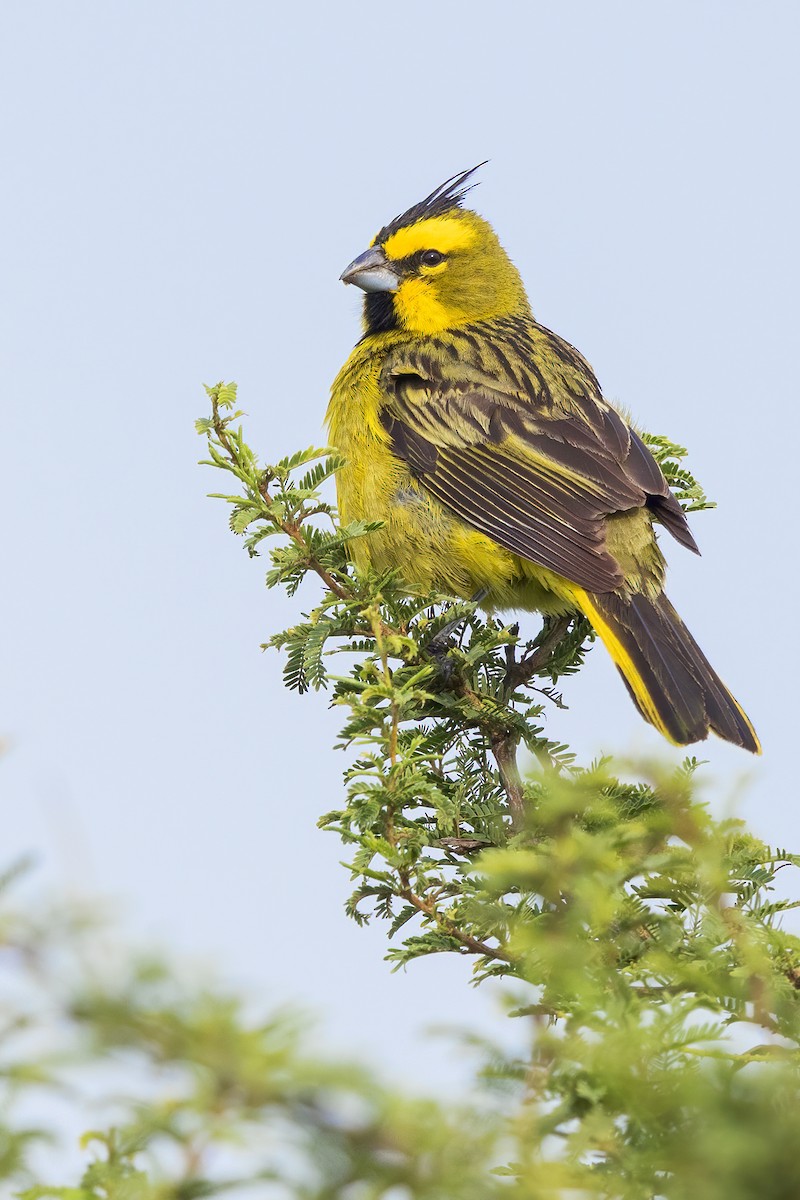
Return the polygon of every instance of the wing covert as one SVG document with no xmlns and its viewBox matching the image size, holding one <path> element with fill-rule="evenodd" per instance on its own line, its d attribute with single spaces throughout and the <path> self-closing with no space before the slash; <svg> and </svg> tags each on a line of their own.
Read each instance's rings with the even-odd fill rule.
<svg viewBox="0 0 800 1200">
<path fill-rule="evenodd" d="M 485 370 L 483 358 L 477 366 L 467 348 L 461 363 L 440 366 L 433 357 L 404 362 L 402 352 L 390 357 L 382 374 L 382 391 L 390 398 L 381 415 L 393 449 L 435 498 L 467 523 L 512 552 L 557 573 L 591 592 L 611 592 L 624 584 L 622 569 L 606 547 L 606 520 L 611 515 L 647 505 L 680 541 L 696 550 L 683 513 L 650 451 L 617 411 L 604 402 L 590 372 L 582 377 L 583 388 L 570 387 L 569 404 L 536 403 L 535 384 L 544 374 L 541 360 L 522 391 Z M 515 383 L 525 365 L 514 361 Z"/>
</svg>

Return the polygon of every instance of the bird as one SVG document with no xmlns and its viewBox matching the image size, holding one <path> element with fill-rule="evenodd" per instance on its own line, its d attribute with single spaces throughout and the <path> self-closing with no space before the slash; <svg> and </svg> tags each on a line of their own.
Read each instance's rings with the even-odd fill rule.
<svg viewBox="0 0 800 1200">
<path fill-rule="evenodd" d="M 603 396 L 592 368 L 575 347 L 535 320 L 522 279 L 489 222 L 463 203 L 480 165 L 453 176 L 379 230 L 368 247 L 345 268 L 340 280 L 363 290 L 363 334 L 334 381 L 326 418 L 331 442 L 343 460 L 336 479 L 341 520 L 382 523 L 350 546 L 357 570 L 394 571 L 409 591 L 477 599 L 487 611 L 537 611 L 546 614 L 584 614 L 609 652 L 641 716 L 674 745 L 689 745 L 714 735 L 756 754 L 760 743 L 748 717 L 713 668 L 664 592 L 665 562 L 654 526 L 667 531 L 680 545 L 699 553 L 685 514 L 648 447 L 631 422 Z"/>
</svg>

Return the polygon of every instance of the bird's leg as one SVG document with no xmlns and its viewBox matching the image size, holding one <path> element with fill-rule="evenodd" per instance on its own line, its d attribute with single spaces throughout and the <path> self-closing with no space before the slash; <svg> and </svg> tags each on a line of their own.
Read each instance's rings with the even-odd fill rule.
<svg viewBox="0 0 800 1200">
<path fill-rule="evenodd" d="M 461 617 L 450 621 L 426 644 L 425 650 L 436 662 L 438 671 L 445 683 L 449 682 L 453 674 L 453 668 L 448 657 L 448 652 L 450 640 L 453 634 L 465 624 L 466 618 Z M 489 588 L 482 588 L 471 597 L 471 603 L 480 604 L 489 594 Z"/>
<path fill-rule="evenodd" d="M 464 625 L 466 618 L 460 617 L 447 623 L 427 644 L 425 648 L 429 654 L 438 657 L 447 651 L 450 638 L 458 629 Z M 470 599 L 470 603 L 479 604 L 489 595 L 489 588 L 480 588 Z"/>
</svg>

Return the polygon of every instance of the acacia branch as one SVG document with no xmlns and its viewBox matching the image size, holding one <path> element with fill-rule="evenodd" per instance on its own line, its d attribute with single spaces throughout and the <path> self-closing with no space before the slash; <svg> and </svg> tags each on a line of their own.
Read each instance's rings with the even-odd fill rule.
<svg viewBox="0 0 800 1200">
<path fill-rule="evenodd" d="M 494 947 L 467 933 L 439 912 L 434 903 L 425 900 L 414 892 L 406 881 L 397 894 L 404 899 L 421 913 L 433 921 L 442 932 L 460 942 L 468 952 L 502 961 L 513 965 L 515 961 L 510 954 L 498 947 Z"/>
<path fill-rule="evenodd" d="M 511 828 L 516 833 L 523 827 L 525 811 L 523 786 L 517 762 L 516 754 L 519 738 L 508 730 L 502 735 L 492 740 L 492 752 L 496 762 L 503 787 L 507 797 L 511 816 Z"/>
<path fill-rule="evenodd" d="M 343 587 L 327 568 L 317 560 L 310 549 L 299 522 L 287 520 L 278 520 L 270 514 L 270 518 L 277 527 L 306 552 L 308 568 L 318 575 L 329 590 L 340 599 L 347 601 L 353 598 L 352 591 Z M 232 464 L 239 466 L 236 450 L 230 439 L 225 421 L 221 415 L 216 397 L 212 397 L 212 423 L 218 442 L 222 447 Z M 261 475 L 255 485 L 258 493 L 266 505 L 271 506 L 274 501 L 265 478 Z M 310 511 L 302 516 L 311 516 Z"/>
<path fill-rule="evenodd" d="M 569 614 L 557 618 L 544 636 L 541 642 L 517 663 L 514 645 L 509 645 L 506 650 L 506 664 L 505 687 L 507 695 L 527 683 L 546 666 L 568 631 L 573 618 Z"/>
</svg>

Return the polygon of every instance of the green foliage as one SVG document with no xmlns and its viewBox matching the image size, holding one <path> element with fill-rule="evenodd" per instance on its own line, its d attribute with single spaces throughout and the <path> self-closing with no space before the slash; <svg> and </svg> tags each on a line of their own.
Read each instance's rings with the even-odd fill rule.
<svg viewBox="0 0 800 1200">
<path fill-rule="evenodd" d="M 715 502 L 709 500 L 700 484 L 683 464 L 683 460 L 688 454 L 688 450 L 663 436 L 644 433 L 642 437 L 661 467 L 667 481 L 681 503 L 686 512 L 700 511 L 716 507 Z"/>
<path fill-rule="evenodd" d="M 35 964 L 33 986 L 61 995 L 59 1015 L 74 1057 L 137 1064 L 149 1086 L 85 1138 L 88 1164 L 82 1181 L 53 1189 L 28 1179 L 27 1200 L 188 1200 L 251 1185 L 267 1200 L 494 1200 L 788 1200 L 800 1195 L 800 942 L 783 924 L 792 903 L 776 895 L 777 873 L 798 866 L 795 855 L 766 846 L 735 820 L 715 820 L 698 797 L 697 761 L 664 767 L 602 760 L 586 768 L 546 733 L 546 718 L 590 646 L 591 630 L 578 618 L 546 618 L 534 639 L 521 640 L 518 628 L 444 596 L 407 594 L 394 577 L 357 576 L 348 558 L 349 543 L 377 527 L 366 523 L 341 528 L 327 493 L 338 462 L 335 449 L 309 450 L 263 468 L 244 440 L 233 384 L 208 389 L 212 413 L 197 424 L 209 443 L 209 464 L 234 476 L 230 526 L 254 558 L 270 543 L 267 583 L 310 598 L 309 611 L 265 643 L 285 655 L 285 684 L 297 692 L 325 689 L 340 714 L 345 794 L 319 823 L 345 843 L 353 888 L 346 909 L 355 920 L 384 922 L 397 969 L 433 953 L 452 953 L 470 961 L 474 981 L 498 980 L 520 1035 L 518 1056 L 485 1045 L 484 1092 L 462 1108 L 397 1097 L 360 1072 L 308 1055 L 301 1029 L 284 1015 L 252 1024 L 236 1000 L 217 991 L 180 988 L 161 964 L 142 963 L 115 981 L 94 972 L 48 968 L 50 949 L 92 936 L 80 923 L 0 919 L 4 946 L 25 948 L 16 966 Z M 7 1012 L 2 1044 L 6 1126 L 0 1133 L 0 1177 L 21 1181 L 42 1135 L 37 1126 L 15 1118 L 15 1097 L 59 1086 L 65 1051 L 32 1062 L 12 1047 L 31 1031 L 32 1006 Z M 647 438 L 686 509 L 711 506 L 683 462 L 686 451 L 663 438 Z M 516 759 L 523 750 L 531 766 L 524 780 Z"/>
<path fill-rule="evenodd" d="M 463 1105 L 443 1107 L 431 1101 L 409 1099 L 388 1091 L 361 1069 L 327 1060 L 303 1048 L 309 1038 L 304 1024 L 285 1011 L 257 1021 L 246 1015 L 244 1003 L 214 987 L 180 983 L 169 965 L 152 958 L 110 966 L 106 934 L 75 913 L 15 906 L 7 896 L 0 914 L 0 958 L 14 987 L 6 988 L 0 1041 L 0 1091 L 4 1121 L 0 1133 L 0 1180 L 18 1185 L 21 1200 L 186 1200 L 231 1195 L 248 1186 L 266 1200 L 329 1200 L 338 1196 L 382 1197 L 391 1189 L 425 1200 L 484 1200 L 484 1181 L 499 1134 L 498 1116 Z M 91 1122 L 92 1114 L 114 1112 L 114 1124 L 86 1132 L 81 1143 L 88 1162 L 79 1181 L 67 1186 L 37 1180 L 57 1172 L 63 1146 L 44 1154 L 36 1145 L 43 1135 L 24 1120 L 24 1111 L 61 1094 Z M 110 1081 L 99 1105 L 96 1081 L 87 1094 L 78 1082 L 86 1068 L 101 1063 Z M 31 1049 L 44 1037 L 53 1044 L 48 1060 L 30 1061 Z"/>
</svg>

